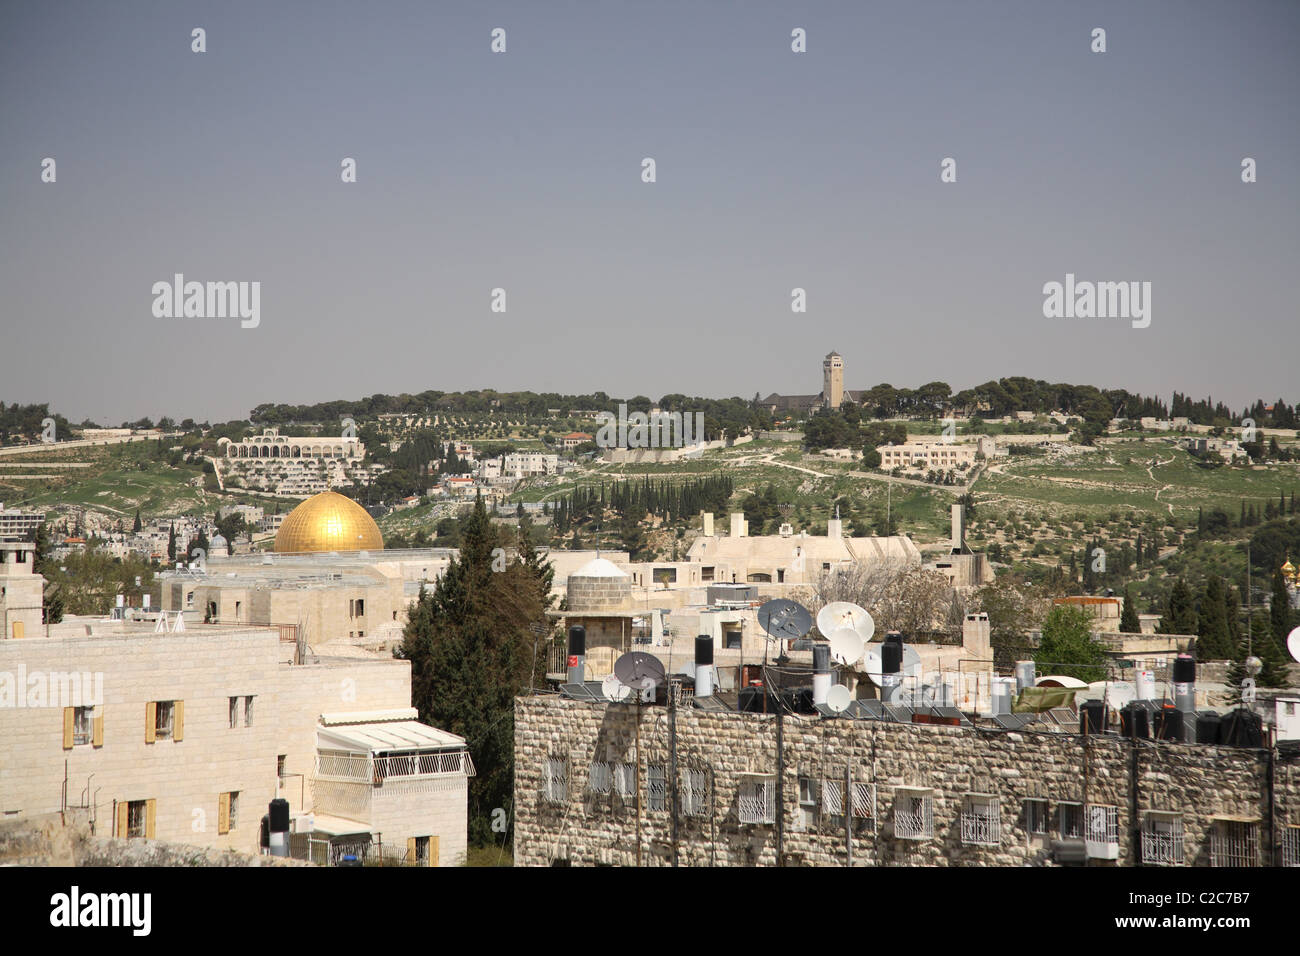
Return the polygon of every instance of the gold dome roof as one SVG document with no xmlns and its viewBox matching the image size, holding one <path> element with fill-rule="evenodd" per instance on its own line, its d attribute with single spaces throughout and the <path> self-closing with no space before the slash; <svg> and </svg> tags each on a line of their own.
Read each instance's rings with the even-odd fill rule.
<svg viewBox="0 0 1300 956">
<path fill-rule="evenodd" d="M 362 507 L 346 496 L 327 490 L 302 502 L 284 519 L 276 536 L 274 550 L 278 552 L 315 552 L 373 550 L 382 550 L 384 546 L 380 531 L 376 523 Z"/>
</svg>

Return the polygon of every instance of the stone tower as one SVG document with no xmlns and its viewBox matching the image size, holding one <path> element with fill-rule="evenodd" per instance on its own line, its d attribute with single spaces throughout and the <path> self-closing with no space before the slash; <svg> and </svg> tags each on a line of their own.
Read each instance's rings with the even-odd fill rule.
<svg viewBox="0 0 1300 956">
<path fill-rule="evenodd" d="M 843 360 L 838 352 L 832 351 L 825 358 L 823 362 L 823 400 L 826 407 L 837 410 L 841 405 L 843 400 Z"/>
</svg>

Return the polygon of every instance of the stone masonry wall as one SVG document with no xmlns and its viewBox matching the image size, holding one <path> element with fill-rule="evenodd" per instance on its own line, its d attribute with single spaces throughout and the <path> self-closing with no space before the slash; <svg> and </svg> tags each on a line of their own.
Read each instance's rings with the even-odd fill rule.
<svg viewBox="0 0 1300 956">
<path fill-rule="evenodd" d="M 1269 752 L 1125 739 L 787 716 L 784 720 L 784 856 L 786 865 L 844 866 L 847 860 L 844 825 L 831 827 L 821 811 L 820 780 L 828 778 L 843 782 L 847 763 L 854 782 L 876 784 L 876 817 L 860 822 L 853 838 L 852 865 L 1051 865 L 1049 843 L 1059 834 L 1061 801 L 1116 807 L 1120 866 L 1139 861 L 1140 827 L 1146 810 L 1169 810 L 1183 814 L 1185 865 L 1209 865 L 1212 818 L 1221 815 L 1259 819 L 1260 863 L 1272 865 L 1274 836 L 1269 827 Z M 588 790 L 592 761 L 633 762 L 639 711 L 634 705 L 593 704 L 552 696 L 516 699 L 515 738 L 515 858 L 517 865 L 637 865 L 637 799 Z M 677 752 L 679 781 L 688 769 L 704 769 L 710 781 L 706 816 L 678 815 L 679 865 L 776 865 L 776 825 L 739 823 L 738 795 L 744 773 L 773 774 L 777 771 L 776 716 L 707 713 L 688 708 L 677 714 Z M 668 710 L 662 706 L 640 708 L 640 860 L 643 866 L 671 863 L 670 813 L 648 808 L 647 765 L 669 763 Z M 902 787 L 933 788 L 933 837 L 921 841 L 894 838 L 895 792 Z M 996 846 L 968 845 L 961 838 L 961 813 L 969 792 L 991 793 L 999 797 L 1000 839 Z M 1273 771 L 1275 829 L 1300 824 L 1300 758 L 1278 754 Z M 568 760 L 567 801 L 554 804 L 545 798 L 544 774 L 549 756 Z M 1048 837 L 1027 834 L 1023 801 L 1029 797 L 1049 800 Z M 817 780 L 817 816 L 805 828 L 799 802 L 801 777 Z"/>
</svg>

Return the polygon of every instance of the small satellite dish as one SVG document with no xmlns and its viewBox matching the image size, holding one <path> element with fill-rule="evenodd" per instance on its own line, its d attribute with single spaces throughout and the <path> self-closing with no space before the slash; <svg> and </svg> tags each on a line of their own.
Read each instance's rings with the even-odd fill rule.
<svg viewBox="0 0 1300 956">
<path fill-rule="evenodd" d="M 614 676 L 631 689 L 645 691 L 651 690 L 667 680 L 663 664 L 653 655 L 642 652 L 630 652 L 622 655 L 614 664 Z"/>
<path fill-rule="evenodd" d="M 602 693 L 609 701 L 624 701 L 631 695 L 632 689 L 621 681 L 615 674 L 609 674 L 602 680 Z"/>
<path fill-rule="evenodd" d="M 845 685 L 838 684 L 832 686 L 827 693 L 826 704 L 828 709 L 837 714 L 844 712 L 851 702 L 851 694 Z"/>
<path fill-rule="evenodd" d="M 1286 641 L 1288 650 L 1290 654 L 1295 661 L 1300 662 L 1300 626 L 1291 631 Z"/>
<path fill-rule="evenodd" d="M 866 673 L 868 677 L 875 685 L 880 686 L 882 682 L 882 662 L 881 657 L 883 644 L 874 644 L 866 647 L 863 656 L 863 667 L 858 668 Z M 903 677 L 919 679 L 922 675 L 919 653 L 910 646 L 904 645 L 900 673 Z"/>
<path fill-rule="evenodd" d="M 830 649 L 832 658 L 838 663 L 845 665 L 853 665 L 862 657 L 865 646 L 865 642 L 859 632 L 849 627 L 840 627 L 832 632 L 829 636 Z"/>
<path fill-rule="evenodd" d="M 874 622 L 869 613 L 858 605 L 848 602 L 830 602 L 817 613 L 817 625 L 820 632 L 827 637 L 840 628 L 850 628 L 858 633 L 864 642 L 869 641 L 874 633 Z"/>
<path fill-rule="evenodd" d="M 760 606 L 757 612 L 758 623 L 770 636 L 777 639 L 796 640 L 807 634 L 812 626 L 812 617 L 809 611 L 799 603 L 788 599 L 773 599 Z"/>
</svg>

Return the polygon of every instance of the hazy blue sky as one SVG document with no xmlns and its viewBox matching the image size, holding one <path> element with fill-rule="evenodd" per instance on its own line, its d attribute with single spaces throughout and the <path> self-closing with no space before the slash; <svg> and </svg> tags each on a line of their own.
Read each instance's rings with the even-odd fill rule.
<svg viewBox="0 0 1300 956">
<path fill-rule="evenodd" d="M 0 1 L 0 400 L 47 401 L 70 417 L 116 421 L 161 413 L 224 421 L 264 401 L 302 402 L 431 388 L 714 395 L 820 391 L 820 358 L 833 347 L 845 355 L 847 387 L 948 381 L 955 389 L 1012 374 L 1169 394 L 1174 387 L 1240 405 L 1257 396 L 1296 399 L 1300 230 L 1300 4 L 1289 2 L 1088 3 L 424 2 L 19 2 Z M 1151 281 L 1152 325 L 1138 330 L 1122 319 L 1044 319 L 1042 286 L 1070 272 L 1082 279 Z M 155 319 L 151 285 L 178 272 L 195 281 L 261 281 L 261 326 L 242 330 L 237 319 Z M 807 289 L 809 313 L 791 315 L 790 290 Z M 489 312 L 491 288 L 507 289 L 508 313 Z M 507 53 L 489 52 L 491 28 L 507 29 Z M 357 159 L 358 183 L 340 182 L 341 158 Z M 791 53 L 791 28 L 807 29 L 808 53 Z M 1240 161 L 1257 160 L 1259 183 L 1241 184 Z M 939 162 L 956 158 L 957 183 L 940 184 Z M 1090 52 L 1091 28 L 1106 28 L 1108 52 Z M 56 158 L 58 183 L 40 182 L 42 158 Z M 191 53 L 190 30 L 205 27 L 208 52 Z M 641 183 L 641 158 L 656 159 L 658 182 Z"/>
</svg>

